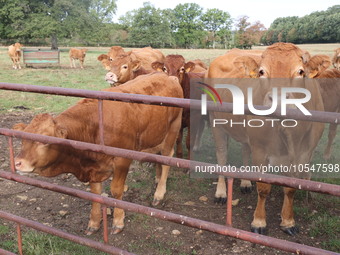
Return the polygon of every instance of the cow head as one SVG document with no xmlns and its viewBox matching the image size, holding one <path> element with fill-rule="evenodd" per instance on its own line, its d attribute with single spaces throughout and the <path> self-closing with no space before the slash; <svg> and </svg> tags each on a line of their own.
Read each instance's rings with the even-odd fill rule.
<svg viewBox="0 0 340 255">
<path fill-rule="evenodd" d="M 21 151 L 15 159 L 15 169 L 21 172 L 28 173 L 32 172 L 39 173 L 51 164 L 57 160 L 58 160 L 59 152 L 57 149 L 57 145 L 45 144 L 35 141 L 24 139 L 22 141 Z M 47 114 L 39 114 L 33 119 L 30 124 L 26 125 L 21 123 L 14 125 L 13 129 L 30 133 L 57 137 L 60 138 L 67 138 L 67 130 L 57 123 L 51 115 Z"/>
<path fill-rule="evenodd" d="M 109 71 L 110 69 L 111 62 L 110 61 L 108 55 L 104 54 L 102 54 L 98 56 L 97 59 L 97 60 L 101 62 L 105 70 Z"/>
<path fill-rule="evenodd" d="M 22 47 L 23 47 L 23 45 L 17 42 L 14 44 L 14 46 L 17 52 L 20 52 Z"/>
<path fill-rule="evenodd" d="M 316 78 L 323 72 L 331 65 L 331 60 L 329 56 L 325 55 L 316 55 L 312 57 L 311 57 L 309 61 L 307 62 L 305 66 L 306 72 L 309 78 Z"/>
<path fill-rule="evenodd" d="M 141 67 L 141 63 L 139 60 L 131 58 L 131 54 L 125 54 L 117 57 L 111 62 L 110 66 L 110 70 L 111 71 L 106 74 L 105 79 L 111 86 L 113 86 L 117 83 L 124 83 L 134 78 L 134 73 L 138 71 Z"/>
<path fill-rule="evenodd" d="M 178 78 L 180 83 L 182 82 L 185 73 L 194 70 L 195 66 L 195 64 L 194 63 L 190 61 L 186 63 L 184 57 L 180 55 L 167 55 L 165 59 L 164 63 L 160 62 L 157 61 L 152 63 L 152 67 L 154 70 L 166 73 L 170 76 L 174 76 Z"/>
<path fill-rule="evenodd" d="M 86 55 L 86 51 L 87 53 L 88 49 L 81 49 L 81 51 L 84 58 Z"/>
</svg>

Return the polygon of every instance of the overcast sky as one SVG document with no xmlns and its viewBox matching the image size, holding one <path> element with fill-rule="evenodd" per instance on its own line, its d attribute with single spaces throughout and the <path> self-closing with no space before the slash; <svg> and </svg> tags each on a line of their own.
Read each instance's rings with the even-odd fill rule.
<svg viewBox="0 0 340 255">
<path fill-rule="evenodd" d="M 184 0 L 157 0 L 159 1 L 151 0 L 147 1 L 143 0 L 117 0 L 117 9 L 114 21 L 117 22 L 119 17 L 124 15 L 128 11 L 134 10 L 142 7 L 144 2 L 150 2 L 154 7 L 162 9 L 171 8 L 173 9 L 177 4 L 192 3 L 196 3 L 206 10 L 207 9 L 217 8 L 229 13 L 233 19 L 237 19 L 239 17 L 244 15 L 248 16 L 250 22 L 260 21 L 268 28 L 273 21 L 278 17 L 297 16 L 301 17 L 312 12 L 325 10 L 330 7 L 339 4 L 339 0 L 263 0 L 194 0 L 190 1 Z"/>
</svg>

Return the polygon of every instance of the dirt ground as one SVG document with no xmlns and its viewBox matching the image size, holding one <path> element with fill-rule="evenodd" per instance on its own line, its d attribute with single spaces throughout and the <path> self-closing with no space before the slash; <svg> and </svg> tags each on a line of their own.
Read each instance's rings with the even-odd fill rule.
<svg viewBox="0 0 340 255">
<path fill-rule="evenodd" d="M 110 238 L 109 243 L 119 248 L 140 254 L 202 254 L 206 255 L 213 254 L 291 254 L 244 241 L 207 232 L 160 220 L 143 215 L 128 212 L 125 221 L 126 226 L 123 232 Z M 90 209 L 90 202 L 80 199 L 1 179 L 0 184 L 0 209 L 68 232 L 82 236 L 87 225 Z M 167 192 L 164 202 L 158 207 L 160 209 L 221 224 L 225 224 L 226 206 L 215 205 L 213 200 L 215 187 L 213 179 L 206 179 L 202 180 L 189 178 L 184 169 L 172 169 L 168 182 Z M 282 188 L 274 188 L 267 202 L 267 221 L 269 229 L 268 235 L 273 237 L 321 248 L 322 239 L 311 238 L 309 234 L 312 223 L 302 215 L 296 215 L 296 220 L 300 228 L 300 233 L 292 238 L 279 230 L 280 218 L 280 213 L 283 197 Z M 154 172 L 152 168 L 135 162 L 132 166 L 128 178 L 129 189 L 124 196 L 124 200 L 144 205 L 150 206 L 154 190 L 153 178 Z M 249 231 L 253 213 L 256 205 L 257 197 L 256 192 L 245 195 L 238 190 L 239 180 L 235 180 L 234 199 L 240 199 L 239 204 L 233 207 L 233 227 Z M 28 123 L 33 116 L 28 110 L 24 110 L 0 115 L 0 127 L 9 128 L 14 124 L 20 122 Z M 86 191 L 90 188 L 78 181 L 75 177 L 66 174 L 53 178 L 34 177 L 42 180 Z M 10 171 L 9 156 L 6 138 L 0 136 L 0 170 Z M 295 202 L 301 207 L 307 207 L 312 211 L 314 206 L 313 201 L 308 202 L 304 199 L 299 199 Z M 102 240 L 101 230 L 89 238 L 96 240 Z M 108 182 L 106 182 L 104 191 L 109 193 Z M 332 213 L 340 213 L 338 208 L 330 208 L 330 210 L 338 210 Z M 15 148 L 19 147 L 19 141 L 15 140 Z M 113 216 L 109 216 L 110 224 Z"/>
</svg>

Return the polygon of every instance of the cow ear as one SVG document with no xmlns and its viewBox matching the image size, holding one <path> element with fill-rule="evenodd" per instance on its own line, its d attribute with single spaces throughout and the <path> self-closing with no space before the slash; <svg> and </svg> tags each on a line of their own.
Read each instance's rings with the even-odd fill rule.
<svg viewBox="0 0 340 255">
<path fill-rule="evenodd" d="M 311 56 L 309 52 L 308 51 L 304 51 L 301 57 L 304 65 L 305 64 L 311 59 Z"/>
<path fill-rule="evenodd" d="M 186 73 L 187 72 L 192 72 L 195 68 L 195 64 L 193 62 L 189 61 L 190 62 L 185 63 L 184 68 Z"/>
<path fill-rule="evenodd" d="M 137 71 L 141 68 L 141 62 L 139 60 L 136 60 L 132 61 L 132 71 L 136 72 Z"/>
<path fill-rule="evenodd" d="M 163 72 L 164 63 L 158 62 L 160 61 L 156 61 L 152 63 L 151 66 L 153 69 L 159 72 Z"/>
<path fill-rule="evenodd" d="M 244 72 L 244 76 L 245 75 L 252 78 L 257 78 L 258 76 L 257 71 L 259 67 L 258 63 L 255 60 L 255 59 L 249 56 L 242 56 L 236 58 L 233 63 L 237 69 Z"/>
<path fill-rule="evenodd" d="M 22 123 L 18 123 L 16 124 L 11 128 L 18 131 L 23 131 L 27 126 L 27 124 Z"/>
<path fill-rule="evenodd" d="M 63 139 L 67 138 L 67 135 L 68 133 L 66 128 L 58 124 L 56 124 L 56 128 L 55 131 L 56 137 L 61 138 L 65 138 Z"/>
</svg>

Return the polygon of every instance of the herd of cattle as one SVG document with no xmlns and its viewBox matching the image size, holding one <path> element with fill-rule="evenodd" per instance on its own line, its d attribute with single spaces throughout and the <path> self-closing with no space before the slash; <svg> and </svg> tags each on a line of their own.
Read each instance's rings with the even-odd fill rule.
<svg viewBox="0 0 340 255">
<path fill-rule="evenodd" d="M 333 60 L 334 69 L 329 68 L 332 62 L 328 55 L 312 55 L 291 43 L 275 43 L 262 51 L 233 49 L 212 61 L 208 68 L 201 60 L 186 61 L 181 55 L 172 55 L 164 56 L 161 51 L 149 47 L 125 52 L 120 46 L 112 46 L 107 55 L 103 54 L 97 58 L 109 72 L 104 77 L 111 86 L 103 91 L 181 98 L 190 98 L 190 79 L 195 77 L 208 78 L 248 78 L 257 81 L 253 94 L 254 104 L 265 105 L 272 100 L 273 87 L 294 87 L 308 89 L 311 93 L 311 99 L 303 105 L 308 110 L 340 112 L 340 85 L 336 78 L 340 78 L 340 48 L 336 50 Z M 184 127 L 188 128 L 186 147 L 190 149 L 190 132 L 195 133 L 193 137 L 199 137 L 202 132 L 202 127 L 190 127 L 190 113 L 188 109 L 111 101 L 104 101 L 104 144 L 108 146 L 173 156 L 175 147 L 177 157 L 182 157 L 181 141 Z M 278 125 L 273 127 L 266 124 L 261 128 L 221 126 L 212 129 L 216 150 L 218 164 L 227 165 L 228 136 L 242 144 L 242 153 L 244 165 L 248 165 L 250 160 L 253 165 L 293 165 L 310 163 L 314 151 L 323 133 L 324 124 L 315 122 L 298 121 L 298 126 L 287 128 Z M 119 199 L 123 198 L 124 184 L 132 160 L 88 151 L 79 151 L 72 148 L 53 144 L 44 144 L 23 139 L 21 150 L 15 160 L 16 170 L 23 172 L 33 172 L 43 176 L 54 176 L 64 173 L 72 173 L 81 181 L 90 182 L 91 192 L 101 195 L 102 189 L 101 182 L 112 176 L 111 191 L 113 197 Z M 28 124 L 19 123 L 12 128 L 16 130 L 97 144 L 100 144 L 97 101 L 93 99 L 84 99 L 54 118 L 49 114 L 39 114 Z M 258 201 L 251 226 L 253 232 L 262 234 L 266 233 L 266 221 L 265 202 L 271 188 L 270 184 L 257 182 Z M 280 228 L 288 234 L 295 235 L 298 231 L 294 220 L 293 201 L 295 189 L 285 187 Z M 157 205 L 165 196 L 169 166 L 156 164 L 156 188 L 153 205 Z M 86 233 L 91 234 L 100 228 L 101 220 L 100 204 L 93 202 L 88 226 Z M 124 210 L 115 207 L 112 234 L 120 233 L 124 226 Z M 255 117 L 221 112 L 212 112 L 210 118 L 231 119 L 238 123 Z M 224 178 L 220 176 L 215 195 L 216 201 L 224 203 L 226 196 L 226 186 Z M 324 158 L 329 159 L 331 155 L 331 146 L 336 134 L 337 124 L 330 124 L 327 147 L 324 153 Z M 15 44 L 8 49 L 15 68 L 19 68 L 20 52 Z M 86 50 L 70 49 L 70 60 L 79 59 L 83 64 Z M 222 101 L 232 102 L 231 94 L 218 89 Z M 251 181 L 242 180 L 241 185 L 242 190 L 250 191 Z M 284 83 L 277 82 L 275 78 L 287 78 Z M 240 82 L 239 87 L 246 94 L 246 87 Z M 287 96 L 293 98 L 300 97 L 295 92 Z"/>
</svg>

